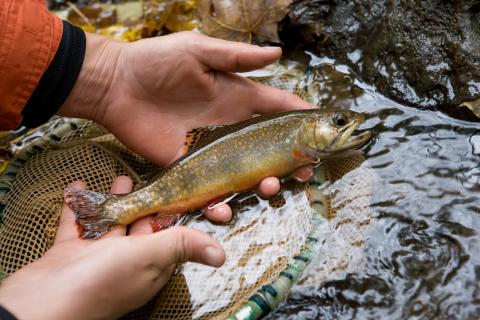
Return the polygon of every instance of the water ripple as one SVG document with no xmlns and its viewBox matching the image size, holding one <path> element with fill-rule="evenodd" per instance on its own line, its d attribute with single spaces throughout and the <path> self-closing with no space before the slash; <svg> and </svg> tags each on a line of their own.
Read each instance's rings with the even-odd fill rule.
<svg viewBox="0 0 480 320">
<path fill-rule="evenodd" d="M 293 294 L 285 305 L 273 316 L 277 319 L 479 319 L 480 312 L 480 125 L 450 118 L 442 113 L 415 109 L 401 106 L 381 96 L 371 88 L 355 80 L 359 86 L 363 86 L 364 94 L 355 97 L 354 109 L 366 113 L 368 119 L 361 129 L 371 128 L 376 136 L 374 143 L 369 146 L 366 164 L 378 176 L 378 182 L 373 187 L 370 206 L 377 212 L 375 229 L 365 246 L 366 265 L 355 272 L 346 274 L 342 277 Z"/>
</svg>

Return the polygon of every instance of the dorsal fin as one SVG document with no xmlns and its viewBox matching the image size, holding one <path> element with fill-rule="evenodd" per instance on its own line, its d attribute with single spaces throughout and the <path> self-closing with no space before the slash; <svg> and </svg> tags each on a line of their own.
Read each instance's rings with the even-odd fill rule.
<svg viewBox="0 0 480 320">
<path fill-rule="evenodd" d="M 209 139 L 215 134 L 215 136 L 226 127 L 222 126 L 210 126 L 195 128 L 186 133 L 186 137 L 184 153 L 190 152 L 195 149 L 198 149 L 208 144 L 213 139 Z"/>
<path fill-rule="evenodd" d="M 197 128 L 191 130 L 187 132 L 185 141 L 184 146 L 184 155 L 180 157 L 173 162 L 167 167 L 159 170 L 154 174 L 148 177 L 146 177 L 144 181 L 135 186 L 134 190 L 138 190 L 147 186 L 152 183 L 152 181 L 158 180 L 160 177 L 168 171 L 170 167 L 181 161 L 191 153 L 207 145 L 216 139 L 223 134 L 221 129 L 227 128 L 229 126 L 222 126 L 209 126 Z"/>
</svg>

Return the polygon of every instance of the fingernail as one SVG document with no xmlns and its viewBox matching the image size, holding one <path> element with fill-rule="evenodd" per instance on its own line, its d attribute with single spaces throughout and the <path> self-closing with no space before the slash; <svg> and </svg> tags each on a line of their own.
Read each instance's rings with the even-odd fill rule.
<svg viewBox="0 0 480 320">
<path fill-rule="evenodd" d="M 226 205 L 222 205 L 214 209 L 215 213 L 213 214 L 218 217 L 220 221 L 225 222 L 229 222 L 231 219 L 232 213 L 230 208 Z"/>
<path fill-rule="evenodd" d="M 222 265 L 224 261 L 224 255 L 222 250 L 216 247 L 211 246 L 207 246 L 204 251 L 205 263 L 211 266 L 218 267 Z"/>
</svg>

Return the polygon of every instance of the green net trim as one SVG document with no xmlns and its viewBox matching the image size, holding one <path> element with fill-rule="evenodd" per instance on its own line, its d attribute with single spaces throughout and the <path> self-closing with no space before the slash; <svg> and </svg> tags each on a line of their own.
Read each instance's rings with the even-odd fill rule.
<svg viewBox="0 0 480 320">
<path fill-rule="evenodd" d="M 296 281 L 300 279 L 312 260 L 314 260 L 318 249 L 318 245 L 321 238 L 320 227 L 323 223 L 326 223 L 325 216 L 325 207 L 321 206 L 320 208 L 314 211 L 312 218 L 312 229 L 307 238 L 304 248 L 297 256 L 293 257 L 293 261 L 284 271 L 280 273 L 278 278 L 269 284 L 265 285 L 249 298 L 245 303 L 226 319 L 230 320 L 253 320 L 260 319 L 277 309 L 280 304 L 285 301 L 290 290 Z"/>
</svg>

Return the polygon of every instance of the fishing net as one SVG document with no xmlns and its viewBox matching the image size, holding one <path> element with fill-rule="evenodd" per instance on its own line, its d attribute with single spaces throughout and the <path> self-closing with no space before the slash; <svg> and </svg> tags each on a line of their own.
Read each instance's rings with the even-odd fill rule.
<svg viewBox="0 0 480 320">
<path fill-rule="evenodd" d="M 315 210 L 312 209 L 307 185 L 290 181 L 285 183 L 280 194 L 271 199 L 264 199 L 252 194 L 241 194 L 230 202 L 235 212 L 235 222 L 225 225 L 216 225 L 200 217 L 193 218 L 183 222 L 188 226 L 208 232 L 222 244 L 227 254 L 226 264 L 217 269 L 197 264 L 188 263 L 181 265 L 166 286 L 145 306 L 125 316 L 126 319 L 224 319 L 232 315 L 238 318 L 264 315 L 280 302 L 317 252 L 323 264 L 315 262 L 301 282 L 301 286 L 311 285 L 328 279 L 332 272 L 346 272 L 362 259 L 361 248 L 368 235 L 371 216 L 367 211 L 369 196 L 369 173 L 353 174 L 364 159 L 360 155 L 339 161 L 327 162 L 318 169 L 311 190 Z M 102 127 L 85 120 L 58 118 L 22 137 L 21 145 L 11 147 L 16 156 L 0 178 L 0 272 L 6 276 L 42 256 L 53 243 L 58 225 L 65 187 L 73 181 L 83 180 L 90 190 L 107 193 L 114 178 L 120 175 L 130 175 L 135 185 L 155 173 L 158 168 L 126 148 Z M 295 68 L 270 70 L 258 80 L 263 82 L 275 79 L 274 85 L 301 95 L 302 81 Z M 334 183 L 327 186 L 323 183 L 328 180 Z M 358 257 L 351 256 L 356 249 Z"/>
</svg>

